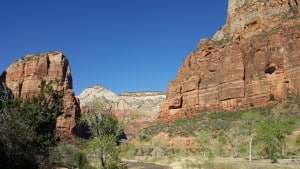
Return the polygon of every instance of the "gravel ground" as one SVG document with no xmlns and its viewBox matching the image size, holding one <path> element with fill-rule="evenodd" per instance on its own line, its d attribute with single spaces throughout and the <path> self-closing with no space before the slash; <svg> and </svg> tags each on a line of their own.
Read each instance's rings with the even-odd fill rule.
<svg viewBox="0 0 300 169">
<path fill-rule="evenodd" d="M 128 164 L 128 168 L 131 169 L 166 169 L 165 167 L 155 164 L 150 163 L 134 162 L 125 162 Z"/>
</svg>

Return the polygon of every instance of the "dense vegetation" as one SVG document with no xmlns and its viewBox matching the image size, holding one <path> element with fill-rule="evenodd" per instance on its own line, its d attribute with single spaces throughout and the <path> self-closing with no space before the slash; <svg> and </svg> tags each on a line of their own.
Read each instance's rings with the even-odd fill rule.
<svg viewBox="0 0 300 169">
<path fill-rule="evenodd" d="M 56 133 L 56 118 L 63 113 L 63 92 L 55 90 L 52 88 L 53 82 L 50 83 L 40 86 L 40 93 L 30 98 L 24 99 L 18 98 L 5 101 L 1 106 L 0 117 L 0 163 L 1 169 L 15 169 L 26 168 L 30 169 L 64 167 L 70 168 L 89 169 L 97 168 L 102 169 L 108 169 L 127 168 L 125 164 L 121 162 L 117 145 L 123 130 L 116 119 L 112 114 L 108 107 L 100 100 L 96 100 L 90 104 L 89 113 L 82 117 L 81 121 L 82 125 L 88 126 L 90 135 L 90 139 L 86 140 L 80 140 L 70 143 L 65 143 L 57 140 Z"/>
<path fill-rule="evenodd" d="M 271 159 L 272 162 L 277 162 L 278 159 L 287 158 L 298 158 L 300 155 L 300 135 L 293 135 L 293 131 L 300 127 L 300 102 L 299 98 L 290 98 L 287 100 L 281 101 L 275 106 L 264 108 L 258 108 L 250 110 L 246 110 L 235 112 L 223 112 L 215 113 L 211 112 L 205 113 L 204 112 L 191 118 L 180 120 L 171 124 L 160 124 L 149 127 L 143 130 L 137 134 L 137 142 L 129 145 L 124 148 L 123 155 L 129 158 L 140 156 L 169 156 L 169 157 L 181 155 L 198 155 L 202 154 L 205 159 L 216 157 L 246 158 L 250 161 L 254 159 Z M 160 138 L 160 144 L 154 144 L 158 141 L 156 136 L 161 133 L 166 133 L 170 139 L 176 136 L 196 138 L 194 139 L 200 146 L 196 148 L 174 147 L 168 145 L 168 139 L 164 138 Z"/>
<path fill-rule="evenodd" d="M 40 93 L 32 98 L 24 99 L 17 98 L 4 102 L 0 114 L 0 165 L 3 169 L 7 168 L 11 169 L 18 168 L 51 168 L 51 164 L 49 164 L 49 157 L 50 147 L 56 146 L 55 133 L 56 118 L 62 113 L 62 101 L 63 93 L 60 91 L 56 91 L 52 88 L 51 83 L 41 86 Z"/>
</svg>

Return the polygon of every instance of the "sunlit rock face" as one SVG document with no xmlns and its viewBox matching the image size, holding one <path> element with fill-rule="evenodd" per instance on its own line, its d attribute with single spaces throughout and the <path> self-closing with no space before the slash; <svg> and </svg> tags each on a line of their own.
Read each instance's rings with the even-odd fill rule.
<svg viewBox="0 0 300 169">
<path fill-rule="evenodd" d="M 111 110 L 117 118 L 121 121 L 127 121 L 128 125 L 126 125 L 125 133 L 129 134 L 134 133 L 144 128 L 153 124 L 157 119 L 159 115 L 159 107 L 161 103 L 165 98 L 165 94 L 160 92 L 128 92 L 118 95 L 100 85 L 95 85 L 94 87 L 88 88 L 83 91 L 78 97 L 81 103 L 82 112 L 88 112 L 88 108 L 90 104 L 93 100 L 97 98 L 101 98 L 107 101 L 111 106 Z"/>
<path fill-rule="evenodd" d="M 215 35 L 213 39 L 218 40 L 228 37 L 226 38 L 232 37 L 233 39 L 242 38 L 246 38 L 258 33 L 262 31 L 268 31 L 265 29 L 270 29 L 277 26 L 287 20 L 299 15 L 299 10 L 300 0 L 229 0 L 228 5 L 228 10 L 227 21 L 225 25 Z"/>
<path fill-rule="evenodd" d="M 75 98 L 72 86 L 72 79 L 70 66 L 67 57 L 60 52 L 51 52 L 47 53 L 43 53 L 39 54 L 27 55 L 18 60 L 14 62 L 6 69 L 2 75 L 3 82 L 5 83 L 8 89 L 10 89 L 14 97 L 28 98 L 33 96 L 39 93 L 40 88 L 39 86 L 43 85 L 51 81 L 57 81 L 58 83 L 54 83 L 54 88 L 60 90 L 64 92 L 64 114 L 58 117 L 56 127 L 58 131 L 58 137 L 65 139 L 74 136 L 75 132 L 76 120 L 80 114 L 80 108 L 78 100 Z"/>
<path fill-rule="evenodd" d="M 165 100 L 160 107 L 160 122 L 172 122 L 179 119 L 188 117 L 205 111 L 236 110 L 267 106 L 273 104 L 282 99 L 299 95 L 300 87 L 300 29 L 299 0 L 266 0 L 262 1 L 252 0 L 229 0 L 227 23 L 217 32 L 213 38 L 209 40 L 205 39 L 200 41 L 198 48 L 187 56 L 175 79 L 169 84 Z"/>
</svg>

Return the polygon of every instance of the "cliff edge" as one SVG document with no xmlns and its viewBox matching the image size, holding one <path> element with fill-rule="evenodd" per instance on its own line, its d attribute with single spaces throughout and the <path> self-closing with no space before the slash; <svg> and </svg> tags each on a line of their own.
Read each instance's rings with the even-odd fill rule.
<svg viewBox="0 0 300 169">
<path fill-rule="evenodd" d="M 167 91 L 166 100 L 161 104 L 159 122 L 172 122 L 179 119 L 184 118 L 206 111 L 215 111 L 228 110 L 232 111 L 257 107 L 262 107 L 274 104 L 278 101 L 290 97 L 294 97 L 300 95 L 300 19 L 299 10 L 300 0 L 229 0 L 227 22 L 210 40 L 206 39 L 200 41 L 198 48 L 187 56 L 176 77 L 169 85 Z"/>
<path fill-rule="evenodd" d="M 59 83 L 54 85 L 54 89 L 60 90 L 64 92 L 64 99 L 63 97 L 64 105 L 64 114 L 60 115 L 57 119 L 56 127 L 58 131 L 58 137 L 63 138 L 61 139 L 71 138 L 77 133 L 76 124 L 76 120 L 80 115 L 80 110 L 79 101 L 75 97 L 72 86 L 72 80 L 71 71 L 67 57 L 60 52 L 51 52 L 47 53 L 43 53 L 39 54 L 27 55 L 18 60 L 14 62 L 5 70 L 1 76 L 3 83 L 3 89 L 7 88 L 11 92 L 13 97 L 29 98 L 37 94 L 40 90 L 39 86 L 51 81 L 58 81 Z M 7 89 L 2 91 L 8 91 Z"/>
</svg>

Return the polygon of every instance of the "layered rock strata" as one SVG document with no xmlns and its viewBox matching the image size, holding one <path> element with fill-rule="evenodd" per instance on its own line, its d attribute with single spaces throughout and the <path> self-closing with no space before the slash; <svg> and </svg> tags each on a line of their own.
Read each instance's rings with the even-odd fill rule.
<svg viewBox="0 0 300 169">
<path fill-rule="evenodd" d="M 59 132 L 58 137 L 65 139 L 69 137 L 73 137 L 75 133 L 76 119 L 80 114 L 80 108 L 78 100 L 75 97 L 72 86 L 72 79 L 70 66 L 67 57 L 60 52 L 49 52 L 51 53 L 46 53 L 31 55 L 27 55 L 13 63 L 6 69 L 2 75 L 3 82 L 4 82 L 8 89 L 10 89 L 14 97 L 28 98 L 34 96 L 39 92 L 40 88 L 39 86 L 52 81 L 57 81 L 58 83 L 53 85 L 54 89 L 56 89 L 64 92 L 64 114 L 58 117 L 56 127 Z"/>
<path fill-rule="evenodd" d="M 94 87 L 85 89 L 79 96 L 77 96 L 80 100 L 81 104 L 82 112 L 88 112 L 88 108 L 91 102 L 96 98 L 101 98 L 108 102 L 111 106 L 112 111 L 120 121 L 126 121 L 127 125 L 125 130 L 126 134 L 134 133 L 154 123 L 159 115 L 159 107 L 161 103 L 165 98 L 165 94 L 158 92 L 129 92 L 118 95 L 100 85 L 95 85 Z"/>
<path fill-rule="evenodd" d="M 279 100 L 300 95 L 300 21 L 299 8 L 300 2 L 297 0 L 267 0 L 263 1 L 251 0 L 229 0 L 227 23 L 222 29 L 218 31 L 212 39 L 208 40 L 207 39 L 201 40 L 196 51 L 192 52 L 185 60 L 183 65 L 179 70 L 177 77 L 169 83 L 166 99 L 162 104 L 160 108 L 160 122 L 172 122 L 178 119 L 184 118 L 205 111 L 213 111 L 228 110 L 232 111 L 270 105 Z"/>
</svg>

